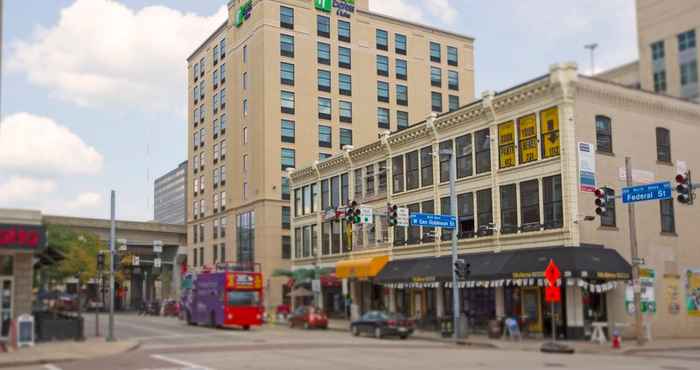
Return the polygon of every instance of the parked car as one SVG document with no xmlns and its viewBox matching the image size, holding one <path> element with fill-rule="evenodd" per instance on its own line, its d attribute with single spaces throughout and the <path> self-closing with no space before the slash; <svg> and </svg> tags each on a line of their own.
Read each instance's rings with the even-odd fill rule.
<svg viewBox="0 0 700 370">
<path fill-rule="evenodd" d="M 288 318 L 289 326 L 292 327 L 298 326 L 307 329 L 316 328 L 327 329 L 328 325 L 328 319 L 326 313 L 317 307 L 311 306 L 302 306 L 293 311 Z"/>
<path fill-rule="evenodd" d="M 86 305 L 86 311 L 105 311 L 106 307 L 105 304 L 98 300 L 93 299 L 89 299 Z"/>
<path fill-rule="evenodd" d="M 391 313 L 383 311 L 369 311 L 363 315 L 360 319 L 351 322 L 351 331 L 354 336 L 358 336 L 361 334 L 368 334 L 380 339 L 389 336 L 397 336 L 404 340 L 414 332 L 414 325 L 413 321 L 406 318 L 402 315 L 398 313 Z"/>
</svg>

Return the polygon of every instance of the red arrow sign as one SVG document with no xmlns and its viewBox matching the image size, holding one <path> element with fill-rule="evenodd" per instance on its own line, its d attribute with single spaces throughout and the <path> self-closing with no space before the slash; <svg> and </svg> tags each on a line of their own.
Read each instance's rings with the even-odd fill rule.
<svg viewBox="0 0 700 370">
<path fill-rule="evenodd" d="M 545 300 L 548 302 L 558 302 L 562 299 L 561 298 L 560 288 L 555 286 L 550 286 L 545 288 Z"/>
<path fill-rule="evenodd" d="M 556 286 L 556 282 L 560 277 L 561 276 L 560 271 L 556 265 L 553 260 L 550 259 L 550 261 L 544 273 L 546 279 L 550 282 L 550 286 Z"/>
</svg>

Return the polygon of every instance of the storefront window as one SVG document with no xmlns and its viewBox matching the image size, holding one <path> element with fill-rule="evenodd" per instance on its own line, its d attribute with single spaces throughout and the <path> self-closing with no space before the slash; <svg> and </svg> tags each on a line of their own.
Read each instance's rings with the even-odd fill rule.
<svg viewBox="0 0 700 370">
<path fill-rule="evenodd" d="M 9 276 L 13 275 L 13 256 L 0 255 L 0 275 L 5 275 Z"/>
</svg>

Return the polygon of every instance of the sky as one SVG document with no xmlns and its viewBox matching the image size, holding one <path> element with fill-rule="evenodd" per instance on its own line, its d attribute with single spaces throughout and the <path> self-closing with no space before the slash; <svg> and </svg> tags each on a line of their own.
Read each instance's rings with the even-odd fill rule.
<svg viewBox="0 0 700 370">
<path fill-rule="evenodd" d="M 0 131 L 0 208 L 29 208 L 52 214 L 105 218 L 109 217 L 109 191 L 117 191 L 117 218 L 145 221 L 153 219 L 153 180 L 187 159 L 186 95 L 186 57 L 226 19 L 226 0 L 5 0 L 2 60 L 2 93 Z M 545 73 L 552 63 L 575 61 L 582 73 L 590 74 L 590 55 L 583 45 L 594 42 L 599 44 L 595 58 L 596 71 L 608 69 L 637 59 L 634 0 L 369 0 L 372 10 L 475 37 L 475 72 L 477 97 L 485 90 L 502 90 Z"/>
</svg>

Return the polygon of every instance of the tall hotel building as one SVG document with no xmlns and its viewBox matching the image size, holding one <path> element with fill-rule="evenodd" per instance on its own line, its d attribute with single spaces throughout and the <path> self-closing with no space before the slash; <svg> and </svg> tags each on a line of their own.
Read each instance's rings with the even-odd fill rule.
<svg viewBox="0 0 700 370">
<path fill-rule="evenodd" d="M 371 12 L 367 0 L 233 0 L 228 3 L 229 18 L 188 57 L 188 200 L 187 212 L 188 234 L 188 265 L 196 271 L 221 261 L 259 262 L 266 279 L 265 303 L 269 307 L 283 302 L 285 279 L 272 277 L 274 269 L 291 267 L 290 208 L 287 169 L 316 160 L 322 161 L 347 145 L 359 146 L 375 141 L 381 132 L 400 130 L 434 112 L 447 112 L 474 99 L 473 38 Z"/>
</svg>

